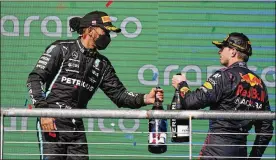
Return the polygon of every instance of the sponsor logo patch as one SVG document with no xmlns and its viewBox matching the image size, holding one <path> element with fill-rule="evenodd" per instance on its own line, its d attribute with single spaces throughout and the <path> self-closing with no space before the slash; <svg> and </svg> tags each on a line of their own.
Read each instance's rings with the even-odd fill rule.
<svg viewBox="0 0 276 160">
<path fill-rule="evenodd" d="M 111 20 L 109 16 L 105 16 L 101 17 L 101 18 L 103 22 L 103 23 L 110 22 L 111 22 Z"/>
<path fill-rule="evenodd" d="M 259 85 L 262 89 L 263 87 L 261 81 L 262 80 L 258 78 L 254 75 L 250 73 L 244 75 L 243 76 L 241 72 L 240 74 L 242 83 L 243 82 L 245 82 L 250 84 L 250 86 L 255 87 L 253 86 L 257 86 Z"/>
<path fill-rule="evenodd" d="M 182 87 L 180 90 L 180 96 L 184 98 L 185 94 L 189 91 L 189 88 L 187 87 Z"/>
<path fill-rule="evenodd" d="M 202 85 L 208 89 L 213 89 L 213 87 L 211 83 L 210 82 L 206 82 Z"/>
</svg>

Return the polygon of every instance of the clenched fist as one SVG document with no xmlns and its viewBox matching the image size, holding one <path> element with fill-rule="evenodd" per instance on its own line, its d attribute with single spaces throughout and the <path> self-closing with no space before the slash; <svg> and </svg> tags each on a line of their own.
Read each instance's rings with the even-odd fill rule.
<svg viewBox="0 0 276 160">
<path fill-rule="evenodd" d="M 50 132 L 57 129 L 54 121 L 56 120 L 53 118 L 45 118 L 41 117 L 40 120 L 41 127 L 43 131 Z"/>
<path fill-rule="evenodd" d="M 172 85 L 176 90 L 178 87 L 178 85 L 179 83 L 187 80 L 185 74 L 180 74 L 182 75 L 174 75 L 172 79 Z"/>
<path fill-rule="evenodd" d="M 155 100 L 155 92 L 157 97 L 161 102 L 162 102 L 164 98 L 164 93 L 163 89 L 160 89 L 152 88 L 150 92 L 148 93 L 150 94 L 145 94 L 144 99 L 145 104 L 153 104 Z"/>
</svg>

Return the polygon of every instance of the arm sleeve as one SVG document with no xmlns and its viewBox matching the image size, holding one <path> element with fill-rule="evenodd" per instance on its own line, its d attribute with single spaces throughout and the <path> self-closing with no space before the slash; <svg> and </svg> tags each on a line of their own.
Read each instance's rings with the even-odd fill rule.
<svg viewBox="0 0 276 160">
<path fill-rule="evenodd" d="M 274 129 L 273 126 L 273 121 L 271 120 L 258 120 L 254 122 L 255 129 L 255 133 L 267 134 L 269 135 L 257 135 L 254 142 L 254 145 L 251 150 L 249 157 L 258 157 L 262 157 L 263 154 L 267 147 L 267 146 L 272 138 L 272 134 Z M 266 96 L 266 101 L 264 109 L 266 111 L 271 111 L 270 108 L 269 102 L 268 100 L 268 96 Z M 264 146 L 254 146 L 256 145 L 266 145 Z M 261 158 L 257 158 L 259 159 Z"/>
<path fill-rule="evenodd" d="M 51 82 L 58 71 L 60 67 L 62 60 L 62 54 L 63 54 L 60 46 L 58 45 L 50 45 L 52 46 L 48 47 L 41 57 L 39 59 L 31 73 L 29 74 L 27 82 L 27 88 L 28 86 L 30 96 L 33 103 L 36 108 L 47 108 L 48 106 L 47 102 L 46 101 L 46 95 L 44 89 L 44 84 L 47 82 Z"/>
<path fill-rule="evenodd" d="M 115 70 L 111 64 L 109 64 L 105 74 L 103 78 L 103 80 L 100 86 L 101 90 L 119 107 L 131 108 L 134 109 L 139 108 L 146 105 L 144 102 L 144 94 L 136 93 L 127 91 L 127 90 L 120 80 L 116 74 Z"/>
<path fill-rule="evenodd" d="M 179 84 L 180 92 L 180 98 L 183 109 L 190 110 L 195 110 L 199 109 L 204 108 L 213 104 L 216 104 L 221 99 L 224 87 L 223 84 L 224 74 L 220 71 L 216 71 L 213 75 L 209 77 L 205 83 L 194 91 L 190 91 L 188 84 L 186 82 L 182 82 Z"/>
</svg>

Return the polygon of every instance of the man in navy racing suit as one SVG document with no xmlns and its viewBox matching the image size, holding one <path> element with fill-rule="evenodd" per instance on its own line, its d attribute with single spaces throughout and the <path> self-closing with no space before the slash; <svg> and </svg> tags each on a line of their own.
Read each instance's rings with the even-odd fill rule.
<svg viewBox="0 0 276 160">
<path fill-rule="evenodd" d="M 220 69 L 210 76 L 202 86 L 194 91 L 190 91 L 187 83 L 185 75 L 174 75 L 172 79 L 172 84 L 175 88 L 179 86 L 182 107 L 186 110 L 192 110 L 204 108 L 210 105 L 210 110 L 245 111 L 270 111 L 268 95 L 266 87 L 263 81 L 255 73 L 248 69 L 246 62 L 252 54 L 251 44 L 248 38 L 244 34 L 235 32 L 228 35 L 222 42 L 214 41 L 212 42 L 219 48 L 220 62 L 227 68 Z M 256 136 L 254 145 L 264 145 L 262 146 L 253 146 L 251 151 L 248 157 L 260 157 L 254 159 L 260 159 L 264 152 L 272 137 L 273 129 L 272 120 L 226 120 L 218 119 L 209 121 L 209 133 L 202 148 L 200 155 L 200 159 L 218 159 L 219 157 L 227 159 L 233 159 L 230 157 L 245 157 L 239 159 L 246 159 L 247 155 L 247 150 L 246 146 L 237 146 L 240 145 L 246 145 L 247 139 L 247 134 L 254 124 L 255 128 L 255 132 L 260 134 Z M 230 133 L 228 134 L 211 134 L 213 133 Z M 214 146 L 216 145 L 227 145 L 225 146 Z"/>
<path fill-rule="evenodd" d="M 47 47 L 45 51 L 38 61 L 33 70 L 29 75 L 27 82 L 27 86 L 33 103 L 36 108 L 47 108 L 68 109 L 85 109 L 88 103 L 98 88 L 99 88 L 119 107 L 124 107 L 136 109 L 146 105 L 154 103 L 155 91 L 162 102 L 163 100 L 163 90 L 153 88 L 148 94 L 134 93 L 127 90 L 117 76 L 114 68 L 109 60 L 97 50 L 102 50 L 106 48 L 111 40 L 109 32 L 120 32 L 120 29 L 112 25 L 110 17 L 106 13 L 98 11 L 87 13 L 83 18 L 75 17 L 70 20 L 70 26 L 73 31 L 77 31 L 80 37 L 73 40 L 60 40 L 56 41 Z M 37 122 L 38 134 L 38 138 L 40 143 L 41 159 L 53 160 L 74 159 L 82 160 L 87 159 L 88 149 L 85 132 L 73 132 L 76 131 L 85 131 L 82 118 L 50 118 L 40 117 Z"/>
</svg>

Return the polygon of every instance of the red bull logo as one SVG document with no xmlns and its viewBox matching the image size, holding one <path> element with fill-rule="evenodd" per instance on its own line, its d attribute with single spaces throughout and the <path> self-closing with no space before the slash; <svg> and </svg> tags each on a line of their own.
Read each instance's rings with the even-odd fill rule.
<svg viewBox="0 0 276 160">
<path fill-rule="evenodd" d="M 254 75 L 250 73 L 243 75 L 240 73 L 242 83 L 243 82 L 245 82 L 250 84 L 250 86 L 253 86 L 251 87 L 258 85 L 262 88 L 263 88 L 261 79 L 258 78 Z"/>
<path fill-rule="evenodd" d="M 250 99 L 257 100 L 263 102 L 264 102 L 265 96 L 266 95 L 264 91 L 262 90 L 257 90 L 256 88 L 252 88 L 250 89 L 246 87 L 245 89 L 242 84 L 240 84 L 237 86 L 236 95 L 239 96 L 246 97 Z"/>
</svg>

